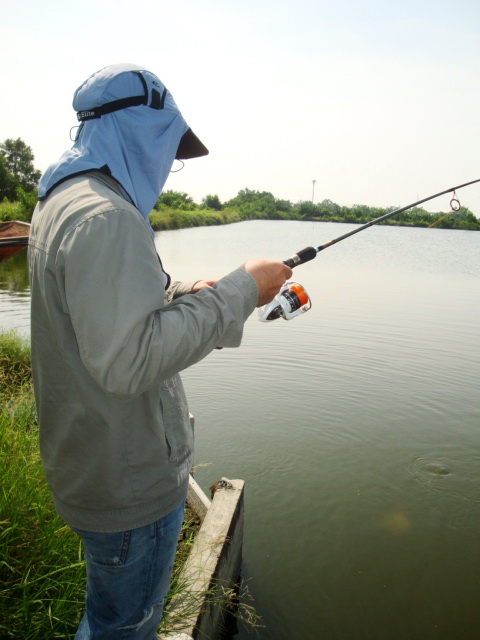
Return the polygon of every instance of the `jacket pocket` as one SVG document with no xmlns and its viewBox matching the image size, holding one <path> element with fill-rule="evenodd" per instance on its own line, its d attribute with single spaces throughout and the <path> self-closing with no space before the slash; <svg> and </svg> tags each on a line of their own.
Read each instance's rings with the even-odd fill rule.
<svg viewBox="0 0 480 640">
<path fill-rule="evenodd" d="M 193 447 L 193 434 L 190 422 L 187 403 L 182 383 L 178 375 L 161 382 L 160 387 L 160 398 L 162 405 L 166 443 L 167 443 L 168 457 L 170 462 L 179 462 L 191 455 Z"/>
</svg>

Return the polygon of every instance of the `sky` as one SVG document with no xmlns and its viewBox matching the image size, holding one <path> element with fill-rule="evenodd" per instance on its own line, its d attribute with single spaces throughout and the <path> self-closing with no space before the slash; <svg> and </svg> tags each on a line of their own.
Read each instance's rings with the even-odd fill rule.
<svg viewBox="0 0 480 640">
<path fill-rule="evenodd" d="M 224 202 L 246 188 L 270 192 L 277 198 L 293 201 L 329 199 L 341 205 L 402 206 L 457 185 L 480 178 L 478 155 L 480 140 L 480 4 L 479 0 L 179 0 L 85 0 L 76 3 L 63 0 L 0 0 L 0 52 L 1 58 L 0 140 L 20 137 L 33 149 L 35 166 L 42 171 L 72 145 L 69 130 L 78 123 L 71 104 L 74 91 L 90 74 L 110 64 L 130 61 L 154 72 L 168 87 L 188 123 L 211 151 L 208 157 L 186 161 L 183 170 L 171 174 L 164 188 L 188 193 L 198 204 L 207 194 L 217 194 Z M 458 191 L 459 201 L 480 218 L 480 183 Z M 429 211 L 448 211 L 450 196 L 444 196 L 424 205 Z"/>
</svg>

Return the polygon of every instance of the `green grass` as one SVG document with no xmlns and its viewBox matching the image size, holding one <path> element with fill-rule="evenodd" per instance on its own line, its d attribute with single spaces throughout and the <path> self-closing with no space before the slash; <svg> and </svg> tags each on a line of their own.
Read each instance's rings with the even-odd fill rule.
<svg viewBox="0 0 480 640">
<path fill-rule="evenodd" d="M 0 221 L 19 220 L 29 221 L 26 215 L 24 208 L 21 203 L 17 201 L 13 202 L 3 201 L 5 202 L 0 202 Z"/>
<path fill-rule="evenodd" d="M 84 602 L 85 570 L 79 539 L 56 514 L 43 474 L 38 445 L 38 429 L 30 375 L 30 357 L 28 345 L 11 332 L 0 333 L 0 466 L 2 474 L 0 499 L 0 639 L 45 640 L 72 638 L 83 612 Z M 193 513 L 187 509 L 174 571 L 176 577 L 187 556 L 199 524 Z M 174 578 L 173 590 L 179 590 Z"/>
<path fill-rule="evenodd" d="M 29 385 L 31 379 L 30 350 L 28 344 L 23 340 L 19 338 L 15 332 L 10 331 L 8 332 L 0 332 L 0 399 L 8 399 L 12 395 L 18 392 L 19 388 L 26 384 Z"/>
<path fill-rule="evenodd" d="M 220 211 L 195 209 L 196 210 L 179 210 L 168 208 L 163 208 L 160 210 L 154 210 L 150 213 L 149 218 L 152 228 L 156 231 L 171 230 L 176 229 L 227 224 L 242 221 L 244 218 L 239 211 L 225 209 Z"/>
<path fill-rule="evenodd" d="M 68 638 L 73 634 L 83 606 L 84 568 L 78 539 L 54 512 L 50 495 L 44 478 L 39 454 L 36 415 L 30 377 L 28 347 L 11 334 L 2 334 L 0 341 L 1 386 L 0 435 L 0 464 L 2 471 L 2 482 L 0 492 L 0 599 L 2 603 L 0 610 L 0 637 L 29 639 Z"/>
</svg>

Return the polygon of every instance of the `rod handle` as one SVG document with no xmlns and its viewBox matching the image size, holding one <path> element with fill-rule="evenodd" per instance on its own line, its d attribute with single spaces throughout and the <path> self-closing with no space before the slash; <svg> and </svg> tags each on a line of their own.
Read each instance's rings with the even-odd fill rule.
<svg viewBox="0 0 480 640">
<path fill-rule="evenodd" d="M 298 252 L 293 256 L 282 262 L 291 268 L 293 268 L 301 264 L 303 264 L 315 258 L 317 254 L 317 250 L 313 247 L 306 247 Z"/>
</svg>

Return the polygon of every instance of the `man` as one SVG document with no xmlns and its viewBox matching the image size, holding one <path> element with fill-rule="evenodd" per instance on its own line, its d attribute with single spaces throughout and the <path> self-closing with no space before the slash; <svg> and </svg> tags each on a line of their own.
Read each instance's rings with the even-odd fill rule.
<svg viewBox="0 0 480 640">
<path fill-rule="evenodd" d="M 32 218 L 29 252 L 32 308 L 31 332 L 33 377 L 40 427 L 40 445 L 45 472 L 58 514 L 82 537 L 87 569 L 86 610 L 75 637 L 79 640 L 154 639 L 170 579 L 192 461 L 192 436 L 180 371 L 207 356 L 216 347 L 239 347 L 244 323 L 254 308 L 271 300 L 292 271 L 281 263 L 254 259 L 217 281 L 199 281 L 194 285 L 174 285 L 173 301 L 166 303 L 169 280 L 156 251 L 148 215 L 162 189 L 175 158 L 188 159 L 209 153 L 189 128 L 168 91 L 156 76 L 137 65 L 114 65 L 97 72 L 78 88 L 72 101 L 81 124 L 74 146 L 44 173 L 39 184 L 39 202 Z"/>
</svg>

